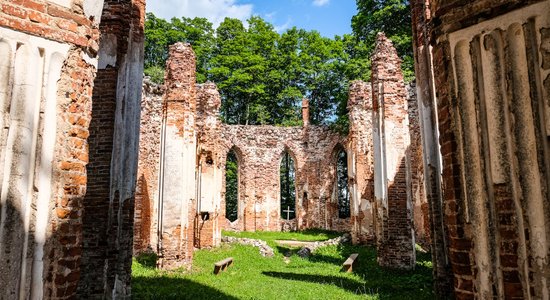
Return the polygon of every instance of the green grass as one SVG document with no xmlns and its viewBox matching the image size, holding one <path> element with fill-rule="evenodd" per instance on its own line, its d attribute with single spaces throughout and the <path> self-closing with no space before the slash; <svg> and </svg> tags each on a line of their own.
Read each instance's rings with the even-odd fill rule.
<svg viewBox="0 0 550 300">
<path fill-rule="evenodd" d="M 325 247 L 320 249 L 308 259 L 303 259 L 293 254 L 287 264 L 283 259 L 283 254 L 295 253 L 298 249 L 276 246 L 274 240 L 280 239 L 310 241 L 322 240 L 338 236 L 336 233 L 317 231 L 296 233 L 264 232 L 250 233 L 237 233 L 223 232 L 227 235 L 260 239 L 266 240 L 275 250 L 275 256 L 271 258 L 262 258 L 257 248 L 239 245 L 224 245 L 219 248 L 194 252 L 193 271 L 163 271 L 154 269 L 154 257 L 144 256 L 134 259 L 132 268 L 133 272 L 132 292 L 135 299 L 433 299 L 431 274 L 432 270 L 429 254 L 417 253 L 417 263 L 415 271 L 406 272 L 381 269 L 376 263 L 376 251 L 370 247 L 347 245 Z M 350 253 L 359 253 L 359 259 L 353 273 L 340 273 L 341 265 Z M 216 276 L 212 274 L 214 262 L 230 256 L 234 258 L 234 264 L 225 271 Z"/>
</svg>

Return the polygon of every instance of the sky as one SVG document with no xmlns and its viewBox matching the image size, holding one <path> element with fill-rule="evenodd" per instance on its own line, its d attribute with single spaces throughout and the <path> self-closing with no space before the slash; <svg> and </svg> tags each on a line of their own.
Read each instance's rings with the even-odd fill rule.
<svg viewBox="0 0 550 300">
<path fill-rule="evenodd" d="M 272 24 L 279 33 L 293 27 L 319 31 L 323 36 L 332 38 L 336 35 L 351 33 L 351 17 L 357 13 L 356 0 L 148 0 L 146 10 L 155 14 L 155 16 L 169 20 L 173 17 L 204 17 L 210 20 L 216 28 L 225 17 L 237 18 L 244 21 L 253 15 L 258 15 Z"/>
</svg>

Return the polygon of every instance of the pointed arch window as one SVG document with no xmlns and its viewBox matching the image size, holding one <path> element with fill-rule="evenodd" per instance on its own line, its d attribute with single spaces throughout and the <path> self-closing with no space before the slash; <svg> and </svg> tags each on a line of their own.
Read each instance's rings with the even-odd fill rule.
<svg viewBox="0 0 550 300">
<path fill-rule="evenodd" d="M 286 220 L 290 220 L 295 218 L 296 212 L 296 207 L 295 205 L 296 201 L 295 178 L 296 177 L 295 170 L 295 166 L 294 161 L 291 155 L 286 150 L 282 156 L 280 167 L 280 181 L 281 217 Z"/>
<path fill-rule="evenodd" d="M 225 197 L 226 213 L 226 217 L 229 221 L 233 222 L 238 219 L 238 162 L 237 155 L 233 149 L 228 152 L 226 162 L 226 188 Z"/>
<path fill-rule="evenodd" d="M 345 219 L 351 217 L 350 208 L 350 199 L 348 181 L 348 173 L 347 154 L 344 149 L 340 149 L 337 154 L 337 184 L 338 206 L 338 212 L 339 218 Z"/>
</svg>

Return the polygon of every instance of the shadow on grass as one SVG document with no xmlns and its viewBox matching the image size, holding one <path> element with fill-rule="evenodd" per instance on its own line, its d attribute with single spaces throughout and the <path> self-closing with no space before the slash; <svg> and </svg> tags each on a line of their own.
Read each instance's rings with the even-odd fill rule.
<svg viewBox="0 0 550 300">
<path fill-rule="evenodd" d="M 132 278 L 132 289 L 133 299 L 188 299 L 227 299 L 229 300 L 238 299 L 211 287 L 197 283 L 188 279 L 181 278 L 159 277 L 145 277 L 137 276 Z"/>
<path fill-rule="evenodd" d="M 331 284 L 355 293 L 361 293 L 365 285 L 359 281 L 348 278 L 336 276 L 315 275 L 311 274 L 303 274 L 284 272 L 267 272 L 265 271 L 261 274 L 268 276 L 276 278 L 289 280 L 310 282 L 322 284 Z"/>
<path fill-rule="evenodd" d="M 359 253 L 357 261 L 353 268 L 353 273 L 364 279 L 365 283 L 352 284 L 351 282 L 340 284 L 336 283 L 342 278 L 337 276 L 333 277 L 332 282 L 336 281 L 335 284 L 353 292 L 359 290 L 364 292 L 369 291 L 376 291 L 379 295 L 380 299 L 434 299 L 432 288 L 433 284 L 431 262 L 431 255 L 428 253 L 417 253 L 417 263 L 414 270 L 402 270 L 388 269 L 378 266 L 376 251 L 374 247 L 347 244 L 343 244 L 336 247 L 340 258 L 333 255 L 325 255 L 322 250 L 312 254 L 308 259 L 313 262 L 321 262 L 328 263 L 339 266 L 353 253 Z M 309 275 L 293 274 L 287 276 L 287 279 L 319 282 Z M 328 279 L 324 279 L 326 283 Z"/>
<path fill-rule="evenodd" d="M 317 229 L 311 228 L 313 229 L 307 229 L 299 231 L 297 231 L 304 234 L 313 235 L 319 235 L 324 234 L 329 238 L 327 239 L 331 239 L 342 236 L 345 233 L 341 232 L 333 231 L 321 229 Z"/>
<path fill-rule="evenodd" d="M 156 268 L 157 261 L 158 257 L 155 253 L 143 253 L 135 257 L 135 258 L 139 264 L 140 263 L 144 268 L 152 269 Z"/>
<path fill-rule="evenodd" d="M 277 246 L 275 247 L 277 252 L 285 256 L 289 257 L 296 254 L 296 252 L 301 248 L 296 248 L 281 246 Z"/>
</svg>

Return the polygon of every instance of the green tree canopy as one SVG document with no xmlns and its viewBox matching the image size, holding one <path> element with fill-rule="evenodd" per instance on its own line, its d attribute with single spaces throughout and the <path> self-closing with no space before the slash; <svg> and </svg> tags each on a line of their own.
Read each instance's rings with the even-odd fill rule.
<svg viewBox="0 0 550 300">
<path fill-rule="evenodd" d="M 300 107 L 302 98 L 307 97 L 310 101 L 310 116 L 312 124 L 336 125 L 339 130 L 347 131 L 347 113 L 346 106 L 349 81 L 357 79 L 369 80 L 370 76 L 369 48 L 365 42 L 351 35 L 338 36 L 331 38 L 322 37 L 319 32 L 292 28 L 279 35 L 270 23 L 257 16 L 247 19 L 247 27 L 238 19 L 226 18 L 214 32 L 211 22 L 203 18 L 174 18 L 169 22 L 148 13 L 146 21 L 145 62 L 145 73 L 158 82 L 162 81 L 169 45 L 179 41 L 191 43 L 197 56 L 197 82 L 211 81 L 217 83 L 222 99 L 221 116 L 227 124 L 268 124 L 286 126 L 301 125 Z"/>
<path fill-rule="evenodd" d="M 370 54 L 374 49 L 377 32 L 384 32 L 388 38 L 392 41 L 403 61 L 402 67 L 406 79 L 410 80 L 414 75 L 414 67 L 412 41 L 412 35 L 411 12 L 410 5 L 408 0 L 356 0 L 358 11 L 356 15 L 352 17 L 352 26 L 353 32 L 358 39 L 365 42 L 369 49 Z"/>
</svg>

